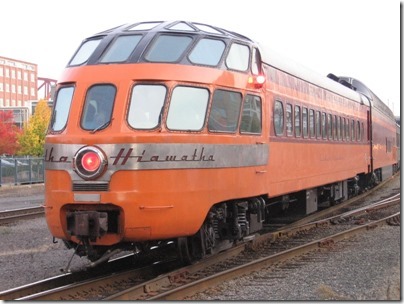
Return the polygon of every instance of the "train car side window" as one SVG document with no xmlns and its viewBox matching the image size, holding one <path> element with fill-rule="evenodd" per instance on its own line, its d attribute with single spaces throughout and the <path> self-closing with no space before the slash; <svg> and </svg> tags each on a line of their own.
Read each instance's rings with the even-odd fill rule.
<svg viewBox="0 0 404 304">
<path fill-rule="evenodd" d="M 240 133 L 245 133 L 260 134 L 262 129 L 261 110 L 261 98 L 257 96 L 251 95 L 247 95 L 244 102 L 240 127 Z"/>
<path fill-rule="evenodd" d="M 252 61 L 251 70 L 252 74 L 257 75 L 261 72 L 262 68 L 261 67 L 261 59 L 260 52 L 257 50 L 259 49 L 254 48 L 253 51 Z"/>
<path fill-rule="evenodd" d="M 84 109 L 81 120 L 81 127 L 86 130 L 91 130 L 93 131 L 103 129 L 107 127 L 111 121 L 112 111 L 114 103 L 115 98 L 116 90 L 115 86 L 107 84 L 100 85 L 95 85 L 90 88 L 87 93 L 85 102 Z"/>
<path fill-rule="evenodd" d="M 240 112 L 242 97 L 240 93 L 236 92 L 221 90 L 216 90 L 214 93 L 208 123 L 208 127 L 209 131 L 220 132 L 230 132 L 232 133 L 236 131 L 238 127 L 238 123 Z"/>
<path fill-rule="evenodd" d="M 240 71 L 247 71 L 249 65 L 250 51 L 248 46 L 236 43 L 233 43 L 230 48 L 230 50 L 227 56 L 226 61 L 226 66 L 230 69 Z"/>
<path fill-rule="evenodd" d="M 327 139 L 327 118 L 326 113 L 322 112 L 321 115 L 321 127 L 322 139 Z"/>
<path fill-rule="evenodd" d="M 294 115 L 295 121 L 295 135 L 296 137 L 300 137 L 301 135 L 301 127 L 300 106 L 297 106 L 296 104 L 295 109 Z"/>
<path fill-rule="evenodd" d="M 147 52 L 145 59 L 152 62 L 175 62 L 179 60 L 192 41 L 192 38 L 188 36 L 170 35 L 159 35 L 155 40 Z"/>
<path fill-rule="evenodd" d="M 333 139 L 336 140 L 337 140 L 337 131 L 338 127 L 337 122 L 337 117 L 335 114 L 333 117 Z"/>
<path fill-rule="evenodd" d="M 107 62 L 121 62 L 126 61 L 135 48 L 138 44 L 142 37 L 142 35 L 126 35 L 119 37 L 110 45 L 105 53 L 102 57 L 100 61 L 104 63 Z"/>
<path fill-rule="evenodd" d="M 317 111 L 315 113 L 315 121 L 316 131 L 316 135 L 317 139 L 321 138 L 321 130 L 322 132 L 321 128 L 322 124 L 321 126 L 321 118 L 320 113 L 321 112 Z"/>
<path fill-rule="evenodd" d="M 314 111 L 313 109 L 309 109 L 309 133 L 311 138 L 314 138 L 315 136 L 315 118 Z"/>
<path fill-rule="evenodd" d="M 308 109 L 305 107 L 303 107 L 302 110 L 302 119 L 303 133 L 303 137 L 306 138 L 308 137 Z"/>
<path fill-rule="evenodd" d="M 347 118 L 346 121 L 345 129 L 346 139 L 348 141 L 350 141 L 350 132 L 349 128 L 350 124 L 349 118 Z"/>
<path fill-rule="evenodd" d="M 329 140 L 333 140 L 333 127 L 334 129 L 333 124 L 332 115 L 330 114 L 326 115 L 328 116 L 328 138 Z"/>
<path fill-rule="evenodd" d="M 98 46 L 102 39 L 103 38 L 99 38 L 97 39 L 92 39 L 84 42 L 79 48 L 76 52 L 74 56 L 69 63 L 69 66 L 80 65 L 86 62 L 93 53 L 94 51 Z"/>
<path fill-rule="evenodd" d="M 287 136 L 292 136 L 293 134 L 293 122 L 292 105 L 290 104 L 286 104 L 286 132 Z"/>
<path fill-rule="evenodd" d="M 337 140 L 341 140 L 341 134 L 340 130 L 341 132 L 340 121 L 340 117 L 336 117 L 338 116 L 334 117 L 336 118 L 336 128 L 337 136 Z"/>
<path fill-rule="evenodd" d="M 209 99 L 209 92 L 207 89 L 194 87 L 178 86 L 173 90 L 170 104 L 167 119 L 167 128 L 173 130 L 196 131 L 203 129 L 206 113 L 206 111 Z"/>
<path fill-rule="evenodd" d="M 216 66 L 219 62 L 223 54 L 225 48 L 225 44 L 222 40 L 210 39 L 205 38 L 198 41 L 198 42 L 191 52 L 190 51 L 189 59 L 192 63 L 197 64 L 212 66 Z"/>
<path fill-rule="evenodd" d="M 276 100 L 275 102 L 274 109 L 274 122 L 275 134 L 279 136 L 283 135 L 284 123 L 284 114 L 283 103 L 280 101 Z"/>
<path fill-rule="evenodd" d="M 162 112 L 167 90 L 165 86 L 161 85 L 144 85 L 140 84 L 135 86 L 132 91 L 128 115 L 127 119 L 130 126 L 136 129 L 153 129 L 157 127 L 161 122 Z"/>
<path fill-rule="evenodd" d="M 72 101 L 74 90 L 73 85 L 68 87 L 63 87 L 58 90 L 54 104 L 51 122 L 51 130 L 58 132 L 64 129 L 66 125 Z"/>
<path fill-rule="evenodd" d="M 362 135 L 360 123 L 361 122 L 357 121 L 357 141 L 361 141 L 361 137 Z"/>
<path fill-rule="evenodd" d="M 351 129 L 351 133 L 352 141 L 355 141 L 356 136 L 355 138 L 356 131 L 355 128 L 355 120 L 352 120 L 352 125 L 351 123 L 352 128 Z"/>
</svg>

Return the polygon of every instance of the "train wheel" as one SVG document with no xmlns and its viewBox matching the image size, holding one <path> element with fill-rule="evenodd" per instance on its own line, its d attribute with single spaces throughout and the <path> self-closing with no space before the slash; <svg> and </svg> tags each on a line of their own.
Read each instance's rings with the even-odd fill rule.
<svg viewBox="0 0 404 304">
<path fill-rule="evenodd" d="M 193 260 L 192 255 L 191 255 L 189 246 L 188 239 L 187 237 L 181 237 L 177 239 L 177 246 L 180 259 L 183 263 L 187 265 L 191 264 Z"/>
</svg>

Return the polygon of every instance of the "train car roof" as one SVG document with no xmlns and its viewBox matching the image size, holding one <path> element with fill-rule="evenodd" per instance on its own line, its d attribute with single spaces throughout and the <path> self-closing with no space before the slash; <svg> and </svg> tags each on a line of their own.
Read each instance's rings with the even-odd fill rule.
<svg viewBox="0 0 404 304">
<path fill-rule="evenodd" d="M 360 97 L 359 93 L 341 84 L 306 67 L 299 63 L 280 54 L 271 48 L 265 45 L 260 45 L 262 61 L 266 64 L 274 67 L 287 73 L 309 82 L 313 84 L 328 90 L 345 97 L 361 103 L 366 102 Z M 367 103 L 368 107 L 370 105 Z"/>
</svg>

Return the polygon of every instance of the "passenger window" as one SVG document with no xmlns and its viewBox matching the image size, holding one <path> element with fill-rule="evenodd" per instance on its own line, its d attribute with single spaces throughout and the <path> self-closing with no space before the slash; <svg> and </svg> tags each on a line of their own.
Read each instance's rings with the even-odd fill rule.
<svg viewBox="0 0 404 304">
<path fill-rule="evenodd" d="M 334 117 L 336 118 L 336 123 L 337 139 L 339 140 L 341 139 L 340 126 L 340 117 L 336 117 L 338 116 Z"/>
<path fill-rule="evenodd" d="M 279 136 L 282 135 L 283 135 L 284 123 L 284 114 L 283 103 L 280 101 L 275 101 L 274 110 L 274 122 L 275 134 Z"/>
<path fill-rule="evenodd" d="M 97 38 L 99 39 L 94 39 L 86 41 L 81 45 L 76 53 L 69 63 L 69 66 L 78 65 L 80 65 L 86 62 L 93 53 L 99 44 L 101 42 L 102 38 Z"/>
<path fill-rule="evenodd" d="M 302 116 L 303 132 L 303 137 L 306 138 L 308 137 L 308 109 L 304 107 L 303 106 L 302 112 Z"/>
<path fill-rule="evenodd" d="M 172 96 L 167 118 L 167 127 L 172 130 L 198 131 L 202 129 L 204 124 L 209 97 L 209 93 L 208 89 L 191 87 L 179 86 L 173 90 Z"/>
<path fill-rule="evenodd" d="M 322 112 L 321 114 L 322 116 L 321 123 L 321 127 L 322 137 L 323 139 L 327 139 L 327 118 L 326 113 Z"/>
<path fill-rule="evenodd" d="M 293 131 L 292 110 L 292 105 L 290 104 L 286 104 L 286 130 L 287 136 L 291 136 L 293 135 Z"/>
<path fill-rule="evenodd" d="M 320 119 L 321 119 L 320 113 L 321 112 L 317 111 L 315 113 L 316 116 L 315 117 L 316 134 L 317 139 L 318 138 L 321 138 L 321 123 Z"/>
<path fill-rule="evenodd" d="M 296 137 L 300 137 L 301 135 L 301 129 L 300 112 L 300 106 L 295 106 L 295 124 L 295 135 Z"/>
<path fill-rule="evenodd" d="M 225 48 L 225 44 L 222 40 L 208 39 L 201 39 L 194 48 L 189 55 L 189 59 L 192 63 L 197 64 L 213 66 L 216 66 L 219 62 L 221 58 Z"/>
<path fill-rule="evenodd" d="M 84 106 L 84 110 L 81 121 L 81 125 L 83 129 L 88 130 L 102 129 L 108 126 L 111 120 L 113 106 L 116 92 L 116 88 L 112 85 L 95 85 L 90 88 L 87 93 L 85 102 Z"/>
<path fill-rule="evenodd" d="M 311 109 L 309 111 L 309 127 L 310 137 L 313 138 L 315 137 L 315 122 L 314 111 L 315 110 Z"/>
<path fill-rule="evenodd" d="M 351 132 L 352 141 L 355 141 L 355 136 L 356 132 L 355 127 L 355 122 L 356 121 L 352 120 L 352 124 L 350 125 L 352 125 Z"/>
<path fill-rule="evenodd" d="M 349 128 L 350 126 L 350 122 L 348 118 L 346 120 L 345 130 L 346 136 L 346 140 L 349 141 L 350 141 L 350 132 Z"/>
<path fill-rule="evenodd" d="M 328 114 L 328 138 L 329 140 L 333 140 L 333 127 L 334 129 L 333 124 L 332 115 L 330 114 Z"/>
<path fill-rule="evenodd" d="M 175 62 L 179 60 L 192 41 L 192 38 L 187 36 L 169 35 L 159 35 L 152 44 L 145 57 L 146 60 L 153 62 Z"/>
<path fill-rule="evenodd" d="M 229 69 L 231 69 L 241 71 L 247 71 L 249 63 L 250 53 L 248 46 L 236 43 L 233 43 L 227 56 L 226 60 L 226 64 Z"/>
<path fill-rule="evenodd" d="M 249 133 L 260 134 L 262 129 L 261 118 L 261 98 L 257 96 L 251 95 L 247 95 L 245 99 L 243 107 L 241 123 L 240 128 L 240 133 Z"/>
<path fill-rule="evenodd" d="M 130 126 L 136 129 L 152 129 L 157 127 L 161 123 L 161 119 L 163 111 L 163 107 L 166 95 L 166 87 L 162 85 L 136 85 L 132 91 L 128 115 L 127 119 Z"/>
<path fill-rule="evenodd" d="M 51 124 L 51 129 L 56 132 L 60 131 L 65 128 L 70 110 L 71 105 L 74 91 L 73 85 L 68 87 L 63 87 L 58 90 L 54 104 L 54 107 L 52 115 Z"/>
<path fill-rule="evenodd" d="M 357 121 L 357 141 L 361 141 L 362 135 L 360 123 L 361 122 Z"/>
<path fill-rule="evenodd" d="M 240 93 L 236 92 L 221 90 L 216 90 L 213 96 L 212 105 L 208 122 L 209 131 L 220 132 L 229 132 L 234 133 L 238 128 L 238 123 L 240 112 L 242 97 Z"/>
<path fill-rule="evenodd" d="M 333 139 L 336 140 L 337 140 L 338 125 L 337 124 L 337 117 L 335 114 L 333 117 L 334 124 L 333 122 Z"/>
<path fill-rule="evenodd" d="M 132 53 L 142 37 L 141 35 L 127 35 L 125 36 L 121 36 L 116 39 L 108 48 L 105 54 L 101 58 L 100 62 L 121 62 L 126 61 L 131 54 Z"/>
</svg>

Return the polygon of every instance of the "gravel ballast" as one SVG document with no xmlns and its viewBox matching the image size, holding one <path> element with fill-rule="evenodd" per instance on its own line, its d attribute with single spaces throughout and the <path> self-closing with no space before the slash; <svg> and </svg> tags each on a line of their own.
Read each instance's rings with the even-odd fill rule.
<svg viewBox="0 0 404 304">
<path fill-rule="evenodd" d="M 401 300 L 400 278 L 401 270 L 400 266 L 401 258 L 400 254 L 401 226 L 384 226 L 368 232 L 352 241 L 342 243 L 324 257 L 312 263 L 306 263 L 300 267 L 286 270 L 277 278 L 268 278 L 274 275 L 263 270 L 238 279 L 224 282 L 214 288 L 193 296 L 191 300 L 261 300 L 265 301 L 294 300 Z M 4 226 L 0 226 L 0 292 L 9 289 L 61 274 L 61 269 L 65 268 L 73 254 L 73 249 L 68 250 L 61 241 L 53 243 L 44 218 L 35 219 L 22 221 Z M 77 269 L 89 263 L 87 259 L 74 256 L 71 265 L 71 269 Z M 400 177 L 389 183 L 388 188 L 400 188 Z M 388 190 L 380 192 L 380 196 L 385 195 Z"/>
</svg>

